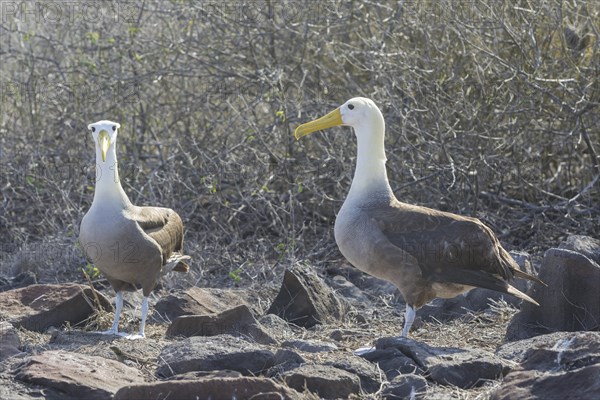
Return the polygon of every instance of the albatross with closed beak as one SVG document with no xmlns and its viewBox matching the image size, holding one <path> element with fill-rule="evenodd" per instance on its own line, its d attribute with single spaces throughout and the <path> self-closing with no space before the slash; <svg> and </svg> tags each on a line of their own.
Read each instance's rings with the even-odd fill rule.
<svg viewBox="0 0 600 400">
<path fill-rule="evenodd" d="M 391 282 L 398 287 L 406 303 L 405 321 L 401 336 L 406 337 L 414 320 L 417 309 L 436 297 L 448 298 L 456 296 L 475 287 L 481 287 L 513 295 L 537 305 L 535 300 L 510 285 L 509 281 L 516 276 L 544 284 L 539 279 L 520 270 L 518 265 L 501 245 L 492 231 L 477 219 L 404 203 L 397 200 L 388 182 L 384 144 L 385 122 L 380 110 L 371 99 L 356 97 L 325 116 L 297 127 L 294 135 L 298 139 L 315 131 L 341 125 L 353 127 L 357 140 L 357 156 L 355 173 L 348 195 L 336 218 L 334 230 L 336 242 L 342 254 L 355 267 L 371 275 Z"/>
<path fill-rule="evenodd" d="M 79 240 L 85 255 L 104 274 L 116 293 L 116 309 L 112 327 L 104 334 L 119 334 L 118 325 L 123 302 L 123 291 L 136 291 L 140 286 L 143 292 L 142 316 L 139 334 L 126 336 L 131 339 L 145 338 L 145 325 L 148 309 L 148 297 L 163 273 L 171 271 L 188 272 L 189 266 L 184 262 L 191 257 L 181 254 L 183 243 L 183 225 L 180 216 L 171 209 L 159 207 L 139 207 L 132 204 L 120 184 L 116 153 L 116 143 L 119 124 L 109 121 L 100 121 L 87 126 L 92 132 L 96 153 L 96 185 L 92 205 L 81 221 Z"/>
</svg>

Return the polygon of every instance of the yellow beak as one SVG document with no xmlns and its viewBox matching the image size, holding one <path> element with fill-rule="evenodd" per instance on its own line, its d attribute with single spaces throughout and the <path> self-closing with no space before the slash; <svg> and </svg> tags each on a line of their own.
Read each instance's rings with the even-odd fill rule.
<svg viewBox="0 0 600 400">
<path fill-rule="evenodd" d="M 106 160 L 106 154 L 110 145 L 110 137 L 107 131 L 103 130 L 99 133 L 98 140 L 98 144 L 101 151 L 102 157 L 102 161 L 105 162 Z"/>
<path fill-rule="evenodd" d="M 343 122 L 341 116 L 340 109 L 338 108 L 322 117 L 315 120 L 301 125 L 296 128 L 294 135 L 297 140 L 304 136 L 316 131 L 325 129 L 336 126 L 343 125 Z"/>
</svg>

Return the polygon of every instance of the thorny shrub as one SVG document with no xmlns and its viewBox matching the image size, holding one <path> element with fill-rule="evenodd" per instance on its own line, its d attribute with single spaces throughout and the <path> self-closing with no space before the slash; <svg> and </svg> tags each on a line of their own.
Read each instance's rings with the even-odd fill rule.
<svg viewBox="0 0 600 400">
<path fill-rule="evenodd" d="M 570 0 L 520 1 L 464 0 L 380 1 L 267 1 L 233 2 L 148 0 L 144 2 L 2 2 L 0 160 L 2 273 L 16 266 L 69 273 L 86 264 L 76 246 L 79 223 L 92 201 L 94 186 L 94 152 L 87 124 L 106 118 L 122 124 L 117 148 L 123 185 L 134 204 L 168 206 L 180 212 L 186 225 L 186 251 L 194 257 L 196 284 L 217 285 L 219 276 L 233 284 L 253 278 L 270 279 L 275 272 L 295 261 L 328 262 L 340 259 L 333 237 L 332 224 L 351 182 L 357 147 L 350 128 L 337 128 L 296 142 L 291 134 L 298 124 L 322 115 L 354 96 L 373 98 L 386 116 L 388 168 L 391 183 L 400 200 L 477 217 L 490 225 L 509 249 L 527 250 L 537 255 L 569 234 L 598 235 L 600 208 L 598 37 L 600 3 Z M 27 250 L 36 256 L 23 262 Z"/>
</svg>

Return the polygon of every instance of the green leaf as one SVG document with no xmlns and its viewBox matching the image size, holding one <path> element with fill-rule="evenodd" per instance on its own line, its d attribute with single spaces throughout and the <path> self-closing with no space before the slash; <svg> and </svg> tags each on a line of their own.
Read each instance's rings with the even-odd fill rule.
<svg viewBox="0 0 600 400">
<path fill-rule="evenodd" d="M 98 32 L 87 32 L 86 34 L 86 38 L 90 40 L 92 44 L 97 44 L 100 38 L 100 33 Z"/>
<path fill-rule="evenodd" d="M 281 120 L 281 122 L 285 122 L 286 118 L 285 116 L 285 112 L 282 110 L 280 110 L 276 112 L 276 116 L 280 118 Z"/>
<path fill-rule="evenodd" d="M 234 280 L 234 281 L 239 282 L 241 281 L 241 278 L 239 274 L 240 274 L 242 270 L 241 268 L 237 268 L 236 270 L 232 271 L 229 272 L 228 276 Z"/>
<path fill-rule="evenodd" d="M 100 273 L 99 269 L 97 267 L 90 263 L 86 263 L 88 264 L 84 267 L 84 270 L 86 273 L 90 278 L 91 279 L 95 279 L 99 277 Z"/>
</svg>

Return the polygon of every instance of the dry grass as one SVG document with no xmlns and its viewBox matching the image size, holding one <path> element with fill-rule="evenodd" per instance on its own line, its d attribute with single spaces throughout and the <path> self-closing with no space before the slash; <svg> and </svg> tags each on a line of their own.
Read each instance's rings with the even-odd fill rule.
<svg viewBox="0 0 600 400">
<path fill-rule="evenodd" d="M 475 348 L 487 350 L 491 352 L 495 352 L 498 346 L 504 342 L 504 336 L 506 332 L 506 328 L 512 317 L 518 310 L 503 301 L 495 303 L 488 313 L 475 313 L 471 312 L 465 316 L 445 323 L 439 323 L 425 322 L 414 334 L 414 339 L 424 342 L 433 346 L 467 348 Z"/>
<path fill-rule="evenodd" d="M 498 346 L 503 344 L 507 325 L 513 316 L 518 310 L 503 301 L 496 302 L 487 312 L 471 312 L 464 316 L 447 322 L 428 322 L 416 323 L 409 336 L 413 339 L 437 347 L 475 348 L 495 352 Z M 368 317 L 368 324 L 360 324 L 355 320 L 349 319 L 338 325 L 332 326 L 322 325 L 306 332 L 306 338 L 319 339 L 328 338 L 333 330 L 342 330 L 344 340 L 339 345 L 344 349 L 351 351 L 361 347 L 372 345 L 373 341 L 386 336 L 400 336 L 404 321 L 404 308 L 398 309 L 383 306 L 377 310 L 380 317 Z"/>
</svg>

